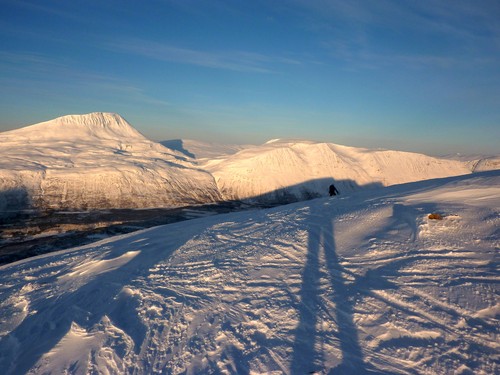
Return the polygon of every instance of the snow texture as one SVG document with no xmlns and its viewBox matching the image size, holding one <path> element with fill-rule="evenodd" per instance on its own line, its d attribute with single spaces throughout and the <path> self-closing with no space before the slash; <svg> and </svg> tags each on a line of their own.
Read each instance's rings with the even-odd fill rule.
<svg viewBox="0 0 500 375">
<path fill-rule="evenodd" d="M 500 246 L 500 170 L 458 177 L 412 183 L 318 199 L 275 208 L 212 216 L 153 228 L 83 246 L 20 261 L 0 268 L 0 374 L 117 374 L 309 374 L 500 374 L 498 253 Z M 444 220 L 428 220 L 429 213 L 440 213 Z M 320 144 L 319 150 L 332 146 Z"/>
</svg>

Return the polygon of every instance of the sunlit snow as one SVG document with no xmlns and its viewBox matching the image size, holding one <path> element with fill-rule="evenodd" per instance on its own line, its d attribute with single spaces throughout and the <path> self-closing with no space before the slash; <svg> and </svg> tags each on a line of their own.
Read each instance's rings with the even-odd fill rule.
<svg viewBox="0 0 500 375">
<path fill-rule="evenodd" d="M 0 268 L 0 374 L 41 373 L 228 374 L 327 374 L 494 374 L 500 372 L 498 262 L 500 215 L 500 171 L 494 171 L 351 193 L 332 198 L 321 198 L 276 208 L 212 216 L 153 228 L 84 246 L 21 261 Z M 440 213 L 442 220 L 428 219 L 430 213 Z"/>
</svg>

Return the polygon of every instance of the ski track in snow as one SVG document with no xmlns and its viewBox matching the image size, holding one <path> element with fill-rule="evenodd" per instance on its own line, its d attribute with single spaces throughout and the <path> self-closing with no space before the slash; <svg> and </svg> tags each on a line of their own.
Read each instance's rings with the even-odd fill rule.
<svg viewBox="0 0 500 375">
<path fill-rule="evenodd" d="M 498 273 L 500 175 L 496 172 L 477 177 L 465 177 L 447 185 L 408 185 L 329 199 L 319 199 L 272 209 L 220 215 L 158 227 L 101 241 L 94 244 L 21 261 L 0 268 L 0 374 L 40 373 L 221 374 L 269 373 L 274 374 L 340 373 L 347 374 L 494 374 L 500 372 Z M 427 219 L 431 212 L 443 213 L 444 220 Z"/>
</svg>

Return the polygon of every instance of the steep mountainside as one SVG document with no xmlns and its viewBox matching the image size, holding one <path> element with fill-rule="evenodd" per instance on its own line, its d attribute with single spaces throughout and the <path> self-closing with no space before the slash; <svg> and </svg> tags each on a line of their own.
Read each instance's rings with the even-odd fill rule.
<svg viewBox="0 0 500 375">
<path fill-rule="evenodd" d="M 490 156 L 492 157 L 481 158 L 471 163 L 473 172 L 477 172 L 493 170 L 500 169 L 500 156 Z"/>
<path fill-rule="evenodd" d="M 396 151 L 373 150 L 342 146 L 329 143 L 321 143 L 306 141 L 288 141 L 274 140 L 263 145 L 243 150 L 216 164 L 208 163 L 204 167 L 214 175 L 221 192 L 226 199 L 242 199 L 255 197 L 272 200 L 278 199 L 291 200 L 326 195 L 330 184 L 334 182 L 341 192 L 356 190 L 359 186 L 383 186 L 435 178 L 467 174 L 470 170 L 464 162 L 434 158 L 420 154 Z"/>
<path fill-rule="evenodd" d="M 36 207 L 63 209 L 124 208 L 173 206 L 214 201 L 220 198 L 212 176 L 199 168 L 183 155 L 147 139 L 117 114 L 103 113 L 94 113 L 85 115 L 72 115 L 0 134 L 0 210 Z"/>
</svg>

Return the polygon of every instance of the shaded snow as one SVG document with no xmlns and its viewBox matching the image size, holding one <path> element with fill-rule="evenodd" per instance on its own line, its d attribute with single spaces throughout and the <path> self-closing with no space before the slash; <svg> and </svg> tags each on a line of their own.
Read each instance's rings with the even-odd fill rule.
<svg viewBox="0 0 500 375">
<path fill-rule="evenodd" d="M 0 267 L 0 374 L 37 373 L 77 373 L 191 374 L 200 373 L 242 374 L 259 373 L 284 374 L 330 373 L 351 374 L 492 374 L 500 372 L 498 262 L 500 214 L 500 171 L 410 184 L 331 198 L 323 198 L 272 209 L 213 216 L 154 228 Z M 440 213 L 444 220 L 429 220 L 429 213 Z"/>
</svg>

